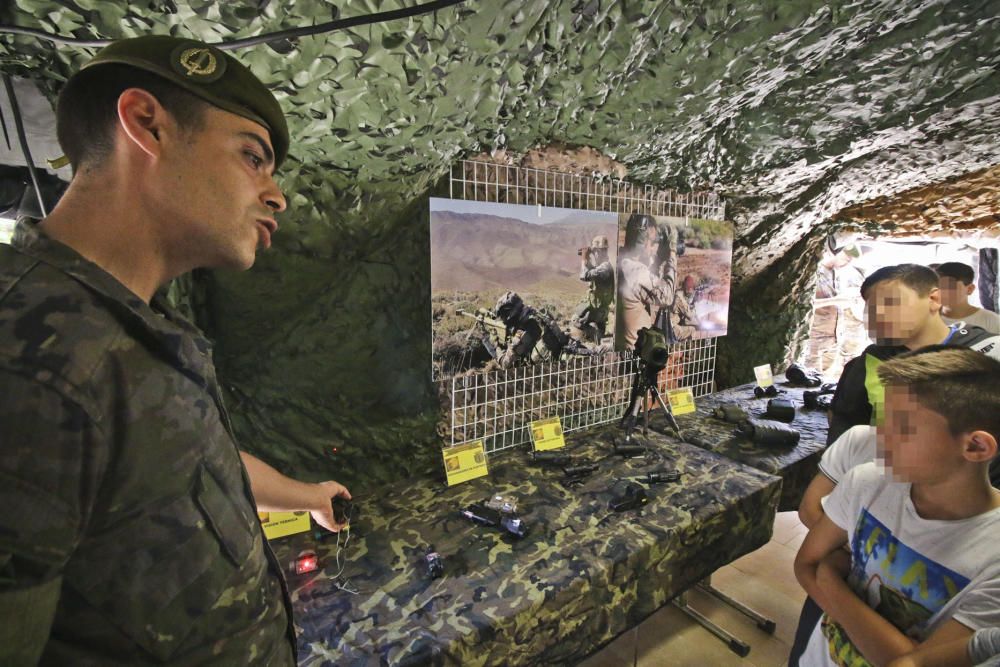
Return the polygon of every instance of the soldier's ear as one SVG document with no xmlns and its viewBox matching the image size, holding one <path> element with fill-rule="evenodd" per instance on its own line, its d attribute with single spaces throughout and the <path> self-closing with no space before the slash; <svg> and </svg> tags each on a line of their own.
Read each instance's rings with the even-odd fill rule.
<svg viewBox="0 0 1000 667">
<path fill-rule="evenodd" d="M 151 158 L 158 158 L 162 151 L 163 141 L 162 131 L 172 119 L 156 98 L 146 90 L 138 88 L 131 88 L 121 92 L 117 104 L 118 125 L 128 146 L 136 148 Z"/>
</svg>

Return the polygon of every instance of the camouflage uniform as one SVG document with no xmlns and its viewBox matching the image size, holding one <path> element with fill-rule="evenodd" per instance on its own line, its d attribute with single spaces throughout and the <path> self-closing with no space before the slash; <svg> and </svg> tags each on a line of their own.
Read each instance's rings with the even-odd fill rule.
<svg viewBox="0 0 1000 667">
<path fill-rule="evenodd" d="M 584 337 L 592 336 L 594 332 L 598 341 L 605 335 L 610 309 L 614 301 L 614 279 L 615 269 L 608 258 L 594 266 L 590 265 L 590 257 L 581 268 L 579 279 L 589 283 L 588 296 L 587 301 L 580 306 L 574 316 L 574 325 Z M 597 237 L 605 242 L 599 249 L 606 254 L 607 250 L 607 240 L 603 237 Z"/>
<path fill-rule="evenodd" d="M 22 664 L 37 661 L 55 665 L 173 663 L 294 664 L 294 641 L 290 604 L 277 561 L 264 541 L 251 494 L 222 401 L 208 341 L 158 298 L 149 307 L 103 270 L 23 221 L 11 246 L 0 246 L 0 507 L 0 618 L 0 664 Z"/>
<path fill-rule="evenodd" d="M 698 330 L 698 317 L 683 291 L 677 290 L 675 294 L 674 301 L 669 314 L 672 343 L 692 338 Z"/>
<path fill-rule="evenodd" d="M 630 349 L 634 346 L 639 329 L 652 326 L 659 308 L 664 304 L 672 301 L 675 288 L 675 274 L 676 252 L 671 252 L 668 258 L 667 273 L 667 281 L 656 276 L 646 264 L 632 259 L 624 259 L 620 262 L 621 284 L 619 291 L 621 308 L 622 339 L 626 348 Z"/>
</svg>

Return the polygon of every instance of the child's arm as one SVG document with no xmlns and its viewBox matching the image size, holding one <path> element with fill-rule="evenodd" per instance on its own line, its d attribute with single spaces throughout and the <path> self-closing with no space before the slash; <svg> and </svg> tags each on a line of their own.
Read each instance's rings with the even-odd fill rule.
<svg viewBox="0 0 1000 667">
<path fill-rule="evenodd" d="M 973 664 L 969 654 L 969 646 L 972 634 L 971 630 L 956 621 L 952 620 L 945 623 L 911 653 L 892 661 L 888 667 L 969 667 Z"/>
<path fill-rule="evenodd" d="M 883 665 L 895 658 L 913 651 L 915 643 L 872 609 L 849 588 L 838 569 L 828 564 L 821 566 L 825 558 L 836 551 L 847 542 L 847 533 L 824 515 L 815 526 L 811 528 L 796 557 L 794 566 L 796 577 L 806 591 L 832 619 L 842 627 L 858 650 L 874 665 Z"/>
</svg>

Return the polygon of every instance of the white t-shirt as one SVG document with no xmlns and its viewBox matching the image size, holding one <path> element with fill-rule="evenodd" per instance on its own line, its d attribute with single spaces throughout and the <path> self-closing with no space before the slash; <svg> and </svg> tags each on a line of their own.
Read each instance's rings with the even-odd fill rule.
<svg viewBox="0 0 1000 667">
<path fill-rule="evenodd" d="M 895 482 L 883 475 L 879 466 L 872 462 L 854 468 L 823 502 L 825 513 L 835 524 L 847 531 L 852 561 L 848 583 L 858 596 L 912 639 L 922 641 L 943 622 L 952 618 L 973 630 L 1000 625 L 1000 516 L 1000 508 L 963 520 L 949 521 L 924 519 L 918 515 L 910 497 L 911 484 Z M 852 664 L 861 656 L 839 625 L 824 619 L 816 626 L 800 661 L 802 667 L 843 666 Z"/>
<path fill-rule="evenodd" d="M 823 453 L 819 466 L 820 471 L 827 477 L 836 484 L 840 483 L 851 469 L 858 465 L 869 462 L 874 461 L 876 456 L 876 430 L 874 426 L 866 425 L 856 425 L 847 430 L 830 445 Z"/>
<path fill-rule="evenodd" d="M 974 314 L 958 319 L 953 319 L 942 315 L 943 321 L 949 325 L 955 324 L 964 321 L 966 324 L 980 327 L 995 335 L 1000 334 L 1000 314 L 987 310 L 983 308 L 979 308 Z"/>
</svg>

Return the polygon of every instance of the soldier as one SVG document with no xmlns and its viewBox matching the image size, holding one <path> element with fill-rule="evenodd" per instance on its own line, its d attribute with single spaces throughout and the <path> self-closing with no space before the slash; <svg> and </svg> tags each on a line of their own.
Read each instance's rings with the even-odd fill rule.
<svg viewBox="0 0 1000 667">
<path fill-rule="evenodd" d="M 676 282 L 677 248 L 677 233 L 672 225 L 665 225 L 663 236 L 652 217 L 644 216 L 649 219 L 634 257 L 623 257 L 619 263 L 619 301 L 622 312 L 620 317 L 622 338 L 627 350 L 634 346 L 640 328 L 653 326 L 661 308 L 673 302 Z"/>
<path fill-rule="evenodd" d="M 336 531 L 330 498 L 351 495 L 336 481 L 308 484 L 292 480 L 237 448 L 211 358 L 211 344 L 165 302 L 159 287 L 196 267 L 250 268 L 259 245 L 268 248 L 285 201 L 272 176 L 289 149 L 288 130 L 280 107 L 267 88 L 233 57 L 205 44 L 163 35 L 118 41 L 104 49 L 65 83 L 57 108 L 57 135 L 75 174 L 62 200 L 44 221 L 20 220 L 11 246 L 0 246 L 0 565 L 0 664 L 295 664 L 295 638 L 289 597 L 276 559 L 263 538 L 256 510 L 308 510 L 319 523 Z"/>
<path fill-rule="evenodd" d="M 519 330 L 522 334 L 515 344 L 509 346 L 497 360 L 502 368 L 510 368 L 522 359 L 529 359 L 538 342 L 542 342 L 552 359 L 556 361 L 571 340 L 567 334 L 559 329 L 551 319 L 544 316 L 533 308 L 526 305 L 517 293 L 509 291 L 498 299 L 494 309 L 497 317 L 506 325 L 508 338 Z"/>
<path fill-rule="evenodd" d="M 573 324 L 581 339 L 599 342 L 605 335 L 610 308 L 614 299 L 614 268 L 609 260 L 608 239 L 602 234 L 593 238 L 589 247 L 580 249 L 581 265 L 580 279 L 589 283 L 588 299 L 578 309 L 574 317 Z"/>
<path fill-rule="evenodd" d="M 674 299 L 669 309 L 670 329 L 669 335 L 672 343 L 692 338 L 699 329 L 701 325 L 692 303 L 695 296 L 696 282 L 693 276 L 688 274 L 681 283 L 681 290 L 675 292 Z"/>
</svg>

